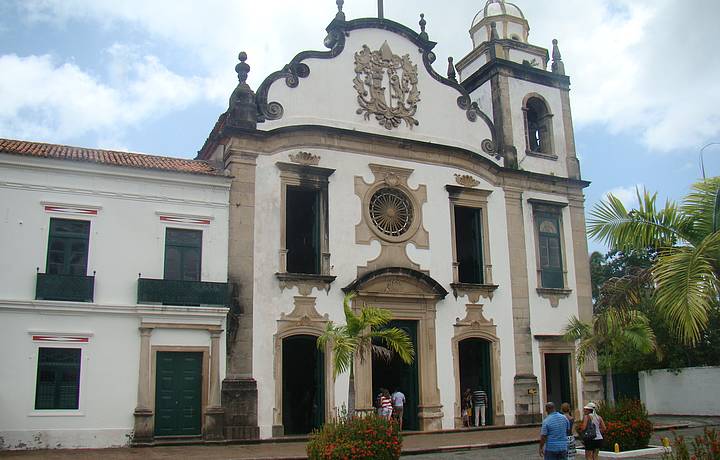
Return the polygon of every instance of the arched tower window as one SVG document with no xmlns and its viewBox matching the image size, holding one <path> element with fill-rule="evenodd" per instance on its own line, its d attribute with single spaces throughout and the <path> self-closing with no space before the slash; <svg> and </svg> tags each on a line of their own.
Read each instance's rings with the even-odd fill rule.
<svg viewBox="0 0 720 460">
<path fill-rule="evenodd" d="M 525 117 L 525 125 L 527 148 L 526 152 L 531 154 L 536 153 L 548 155 L 554 155 L 552 139 L 552 116 L 546 103 L 543 99 L 537 96 L 531 96 L 526 99 L 523 109 Z"/>
</svg>

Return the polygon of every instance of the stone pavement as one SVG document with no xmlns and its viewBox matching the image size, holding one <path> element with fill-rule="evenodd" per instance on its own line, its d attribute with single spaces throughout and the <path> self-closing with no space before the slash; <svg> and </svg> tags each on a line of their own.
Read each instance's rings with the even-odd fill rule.
<svg viewBox="0 0 720 460">
<path fill-rule="evenodd" d="M 258 460 L 280 459 L 291 460 L 305 458 L 305 440 L 286 442 L 257 442 L 240 444 L 168 446 L 139 448 L 16 451 L 8 451 L 0 452 L 0 459 L 18 459 L 22 460 L 39 459 L 80 460 L 100 459 L 105 460 L 125 460 L 129 459 L 148 460 L 170 459 L 235 460 L 253 459 Z M 403 448 L 403 455 L 418 455 L 414 459 L 461 459 L 480 458 L 487 459 L 496 458 L 506 460 L 516 458 L 537 458 L 536 445 L 539 433 L 539 425 L 493 429 L 452 430 L 436 433 L 425 433 L 409 434 L 404 437 Z M 655 424 L 690 427 L 689 435 L 701 431 L 703 426 L 720 425 L 720 418 L 696 417 L 653 417 Z"/>
</svg>

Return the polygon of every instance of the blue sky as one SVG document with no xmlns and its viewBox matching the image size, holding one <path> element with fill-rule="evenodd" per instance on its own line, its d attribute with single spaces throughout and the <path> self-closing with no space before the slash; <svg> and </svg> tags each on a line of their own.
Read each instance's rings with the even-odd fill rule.
<svg viewBox="0 0 720 460">
<path fill-rule="evenodd" d="M 256 89 L 262 79 L 304 49 L 323 49 L 324 28 L 336 12 L 335 0 L 277 1 L 267 3 L 245 0 L 22 0 L 4 0 L 0 6 L 0 137 L 193 157 L 226 105 L 237 79 L 233 69 L 240 49 L 248 52 L 251 69 L 249 83 Z M 713 0 L 676 1 L 662 0 L 516 0 L 531 25 L 530 43 L 546 47 L 557 37 L 572 84 L 571 100 L 583 177 L 593 183 L 586 191 L 588 211 L 606 192 L 613 191 L 630 205 L 636 185 L 658 192 L 661 198 L 680 199 L 700 174 L 698 156 L 701 145 L 720 141 L 720 55 L 716 48 L 720 2 Z M 467 30 L 484 1 L 385 0 L 385 16 L 417 30 L 420 11 L 425 13 L 429 37 L 438 42 L 436 68 L 443 75 L 448 55 L 458 60 L 472 48 Z M 375 0 L 347 0 L 344 9 L 349 19 L 377 15 Z M 720 175 L 720 146 L 710 146 L 704 153 L 706 175 Z M 603 249 L 597 242 L 590 242 L 591 249 Z"/>
</svg>

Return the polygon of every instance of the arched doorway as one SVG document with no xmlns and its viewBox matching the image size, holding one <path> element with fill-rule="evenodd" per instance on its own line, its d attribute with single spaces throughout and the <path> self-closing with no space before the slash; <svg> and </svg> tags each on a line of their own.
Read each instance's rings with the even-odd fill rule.
<svg viewBox="0 0 720 460">
<path fill-rule="evenodd" d="M 480 338 L 469 338 L 459 342 L 458 346 L 458 350 L 460 373 L 460 387 L 462 392 L 469 388 L 471 391 L 482 390 L 487 394 L 487 402 L 485 414 L 485 424 L 490 425 L 494 424 L 493 410 L 493 394 L 492 373 L 491 350 L 491 342 Z"/>
<path fill-rule="evenodd" d="M 408 328 L 408 332 L 414 339 L 416 355 L 414 364 L 408 368 L 390 363 L 389 369 L 379 369 L 376 360 L 355 358 L 355 369 L 356 411 L 372 411 L 374 399 L 381 380 L 386 377 L 382 374 L 396 375 L 386 383 L 392 387 L 394 382 L 398 382 L 413 408 L 407 407 L 405 412 L 408 416 L 404 420 L 410 423 L 403 428 L 413 428 L 414 417 L 417 429 L 424 431 L 438 430 L 442 428 L 442 407 L 437 379 L 436 330 L 435 324 L 436 314 L 436 303 L 447 295 L 447 291 L 433 279 L 423 272 L 403 267 L 386 267 L 365 273 L 342 290 L 346 292 L 356 292 L 357 296 L 353 300 L 353 308 L 357 313 L 365 305 L 380 307 L 391 311 L 398 327 Z M 412 388 L 417 380 L 417 398 L 407 391 L 401 386 Z"/>
<path fill-rule="evenodd" d="M 373 395 L 378 395 L 380 388 L 385 388 L 392 392 L 399 390 L 407 397 L 403 413 L 403 430 L 415 430 L 419 429 L 418 416 L 419 390 L 418 379 L 418 364 L 416 360 L 410 365 L 404 363 L 395 353 L 389 361 L 376 357 L 372 357 L 372 381 Z M 393 320 L 388 327 L 396 327 L 406 332 L 411 339 L 414 349 L 417 350 L 417 321 L 401 320 Z"/>
<path fill-rule="evenodd" d="M 307 434 L 316 428 L 320 428 L 324 422 L 325 394 L 325 364 L 324 353 L 316 348 L 317 337 L 309 335 L 293 335 L 282 339 L 282 421 L 285 435 L 299 434 Z"/>
</svg>

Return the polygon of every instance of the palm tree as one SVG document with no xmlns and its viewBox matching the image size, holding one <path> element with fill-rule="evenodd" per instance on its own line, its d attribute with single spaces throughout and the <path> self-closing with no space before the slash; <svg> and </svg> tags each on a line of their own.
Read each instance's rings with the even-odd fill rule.
<svg viewBox="0 0 720 460">
<path fill-rule="evenodd" d="M 348 401 L 348 414 L 353 415 L 355 409 L 354 358 L 358 357 L 363 363 L 369 353 L 377 357 L 387 360 L 392 358 L 393 353 L 397 354 L 405 364 L 410 364 L 414 361 L 415 351 L 410 338 L 406 332 L 396 327 L 385 327 L 392 318 L 392 313 L 385 309 L 368 306 L 362 307 L 359 314 L 355 314 L 352 310 L 350 304 L 356 293 L 350 292 L 345 295 L 343 302 L 346 324 L 338 326 L 331 321 L 327 325 L 326 330 L 317 340 L 318 349 L 324 349 L 327 343 L 331 344 L 333 355 L 333 364 L 334 380 L 339 374 L 350 371 Z"/>
<path fill-rule="evenodd" d="M 576 357 L 578 368 L 582 368 L 588 358 L 597 357 L 602 360 L 606 373 L 607 384 L 606 399 L 611 403 L 614 399 L 614 393 L 612 376 L 613 358 L 616 354 L 625 352 L 630 348 L 642 353 L 649 353 L 657 349 L 655 336 L 647 318 L 643 313 L 638 310 L 619 308 L 607 308 L 594 315 L 591 323 L 586 323 L 573 316 L 564 330 L 566 340 L 576 341 Z"/>
<path fill-rule="evenodd" d="M 672 327 L 673 333 L 685 344 L 691 345 L 697 342 L 708 323 L 708 312 L 713 308 L 717 308 L 720 286 L 720 177 L 714 177 L 695 184 L 680 206 L 668 201 L 662 209 L 656 205 L 657 194 L 637 191 L 639 207 L 628 211 L 619 199 L 611 194 L 594 208 L 589 219 L 589 235 L 604 242 L 614 249 L 623 250 L 652 248 L 659 253 L 651 271 L 656 289 L 654 301 L 658 309 Z"/>
</svg>

